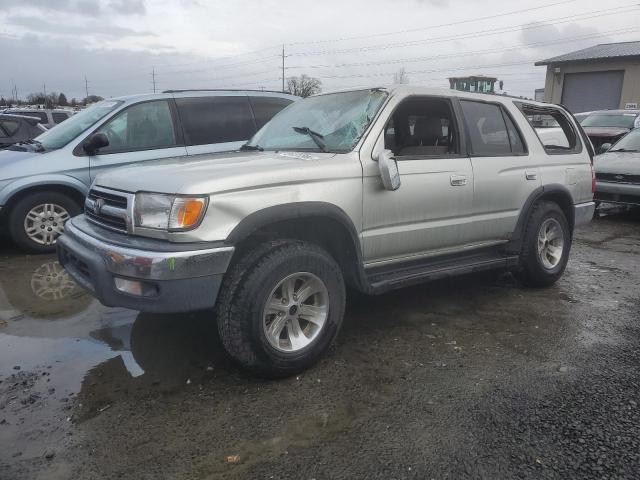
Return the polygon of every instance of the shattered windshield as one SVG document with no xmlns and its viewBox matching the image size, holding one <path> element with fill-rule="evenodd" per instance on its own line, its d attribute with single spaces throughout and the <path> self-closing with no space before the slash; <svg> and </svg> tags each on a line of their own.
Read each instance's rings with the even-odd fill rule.
<svg viewBox="0 0 640 480">
<path fill-rule="evenodd" d="M 315 96 L 295 102 L 279 113 L 256 134 L 247 146 L 268 150 L 324 151 L 337 153 L 351 151 L 362 136 L 386 99 L 388 93 L 378 90 L 360 90 Z"/>
</svg>

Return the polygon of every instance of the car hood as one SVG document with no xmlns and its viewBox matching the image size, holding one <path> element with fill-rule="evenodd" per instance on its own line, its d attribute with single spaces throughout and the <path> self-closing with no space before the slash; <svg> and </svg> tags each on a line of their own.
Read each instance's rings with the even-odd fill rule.
<svg viewBox="0 0 640 480">
<path fill-rule="evenodd" d="M 632 152 L 608 152 L 594 158 L 594 169 L 596 173 L 606 173 L 627 174 L 640 175 L 640 153 Z"/>
<path fill-rule="evenodd" d="M 42 163 L 41 161 L 43 153 L 31 151 L 20 151 L 4 149 L 0 151 L 0 180 L 8 180 L 13 178 L 20 177 L 30 174 L 42 173 Z"/>
<path fill-rule="evenodd" d="M 627 128 L 615 127 L 584 127 L 585 132 L 589 136 L 611 138 L 613 138 L 624 135 L 631 130 Z"/>
<path fill-rule="evenodd" d="M 162 193 L 199 194 L 217 193 L 242 188 L 253 188 L 290 182 L 312 181 L 344 175 L 344 156 L 329 153 L 303 152 L 235 152 L 230 154 L 205 155 L 189 157 L 177 157 L 119 168 L 97 176 L 95 184 L 99 186 L 133 192 L 145 191 Z"/>
</svg>

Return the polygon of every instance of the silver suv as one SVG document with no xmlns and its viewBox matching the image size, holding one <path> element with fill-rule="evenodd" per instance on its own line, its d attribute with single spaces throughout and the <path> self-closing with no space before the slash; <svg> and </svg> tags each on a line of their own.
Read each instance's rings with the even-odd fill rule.
<svg viewBox="0 0 640 480">
<path fill-rule="evenodd" d="M 72 276 L 106 305 L 156 312 L 177 312 L 215 307 L 220 336 L 226 349 L 240 364 L 263 375 L 284 376 L 298 372 L 315 362 L 336 336 L 343 319 L 347 286 L 371 295 L 422 281 L 488 269 L 512 269 L 527 286 L 551 286 L 562 274 L 567 263 L 574 227 L 589 222 L 593 214 L 592 146 L 571 114 L 561 107 L 505 97 L 405 86 L 322 94 L 294 103 L 279 113 L 237 153 L 166 161 L 159 164 L 119 169 L 97 177 L 85 203 L 85 215 L 73 219 L 58 243 L 59 259 Z M 566 145 L 543 145 L 529 121 L 547 115 L 560 124 Z"/>
</svg>

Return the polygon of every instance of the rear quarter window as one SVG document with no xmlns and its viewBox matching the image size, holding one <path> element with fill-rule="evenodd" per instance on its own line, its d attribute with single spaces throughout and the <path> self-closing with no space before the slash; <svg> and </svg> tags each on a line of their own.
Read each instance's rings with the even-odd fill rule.
<svg viewBox="0 0 640 480">
<path fill-rule="evenodd" d="M 575 128 L 565 113 L 559 109 L 551 107 L 546 107 L 517 103 L 518 107 L 529 123 L 534 130 L 545 150 L 549 154 L 559 154 L 578 153 L 582 151 L 582 146 Z"/>
</svg>

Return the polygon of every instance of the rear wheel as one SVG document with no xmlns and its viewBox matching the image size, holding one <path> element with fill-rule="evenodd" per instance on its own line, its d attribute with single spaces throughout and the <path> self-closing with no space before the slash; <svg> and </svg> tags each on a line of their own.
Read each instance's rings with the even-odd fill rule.
<svg viewBox="0 0 640 480">
<path fill-rule="evenodd" d="M 81 209 L 75 201 L 63 193 L 42 191 L 30 194 L 19 200 L 13 207 L 9 216 L 9 232 L 14 242 L 25 250 L 38 253 L 51 252 L 55 250 L 55 243 L 64 230 L 65 223 L 72 217 L 81 213 Z"/>
<path fill-rule="evenodd" d="M 282 377 L 294 374 L 307 368 L 317 361 L 335 337 L 342 323 L 345 303 L 345 287 L 341 271 L 334 259 L 324 250 L 314 245 L 297 241 L 291 241 L 259 247 L 245 256 L 229 271 L 219 298 L 218 311 L 218 325 L 222 343 L 231 356 L 244 367 L 267 377 Z"/>
<path fill-rule="evenodd" d="M 535 204 L 526 227 L 521 258 L 521 269 L 516 274 L 524 284 L 529 286 L 540 287 L 552 285 L 562 276 L 567 264 L 572 241 L 569 226 L 564 213 L 556 203 L 546 201 L 542 201 Z"/>
</svg>

